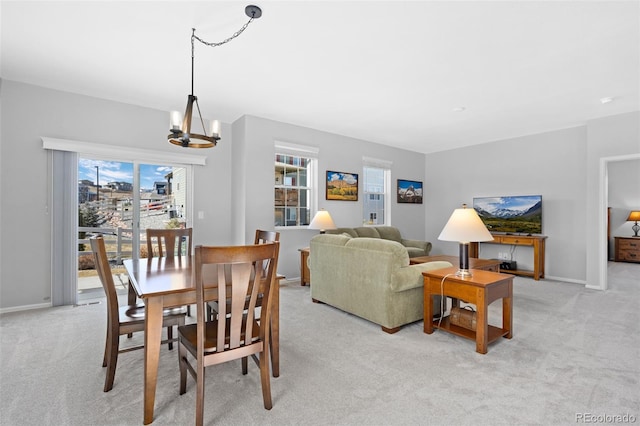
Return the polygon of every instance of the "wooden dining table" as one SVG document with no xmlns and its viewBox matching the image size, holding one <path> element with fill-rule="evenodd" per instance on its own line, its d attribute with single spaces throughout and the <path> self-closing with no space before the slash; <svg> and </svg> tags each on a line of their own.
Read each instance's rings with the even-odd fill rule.
<svg viewBox="0 0 640 426">
<path fill-rule="evenodd" d="M 162 332 L 163 308 L 184 306 L 196 303 L 195 283 L 192 282 L 194 257 L 178 256 L 176 257 L 159 257 L 136 259 L 127 259 L 123 261 L 130 280 L 129 301 L 137 296 L 144 301 L 146 313 L 145 323 L 144 350 L 144 425 L 153 423 L 153 418 Z M 279 281 L 285 277 L 279 274 L 273 284 L 277 287 L 273 291 L 271 331 L 271 344 L 270 348 L 273 377 L 279 377 Z M 217 300 L 217 288 L 213 287 L 205 289 L 205 300 Z"/>
</svg>

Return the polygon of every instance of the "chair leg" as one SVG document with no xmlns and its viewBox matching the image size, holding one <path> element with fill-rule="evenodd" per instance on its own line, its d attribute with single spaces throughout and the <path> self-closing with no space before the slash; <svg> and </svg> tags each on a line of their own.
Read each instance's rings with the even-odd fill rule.
<svg viewBox="0 0 640 426">
<path fill-rule="evenodd" d="M 113 386 L 115 375 L 118 357 L 119 349 L 119 334 L 114 333 L 110 333 L 109 343 L 108 341 L 109 350 L 107 356 L 107 370 L 105 380 L 105 385 L 103 391 L 107 392 L 111 390 Z"/>
<path fill-rule="evenodd" d="M 107 328 L 107 331 L 105 339 L 105 347 L 104 351 L 102 367 L 106 367 L 108 364 L 108 359 L 109 351 L 108 353 L 109 347 L 110 337 L 109 332 L 109 328 Z"/>
<path fill-rule="evenodd" d="M 270 385 L 270 381 L 269 360 L 268 353 L 269 349 L 265 346 L 260 354 L 259 365 L 260 363 L 260 373 L 262 386 L 263 400 L 265 409 L 270 410 L 272 407 L 272 401 Z"/>
<path fill-rule="evenodd" d="M 243 375 L 247 375 L 248 371 L 248 357 L 244 357 L 241 359 L 242 365 L 242 373 Z"/>
<path fill-rule="evenodd" d="M 187 369 L 186 364 L 187 351 L 184 345 L 179 342 L 178 345 L 179 364 L 180 378 L 180 395 L 184 394 L 186 391 Z"/>
<path fill-rule="evenodd" d="M 169 350 L 172 350 L 173 348 L 173 341 L 172 343 L 173 335 L 173 326 L 168 326 L 167 329 L 167 336 L 169 341 L 168 346 Z"/>
<path fill-rule="evenodd" d="M 135 305 L 137 300 L 137 296 L 134 289 L 130 278 L 128 280 L 128 305 Z M 133 334 L 134 333 L 129 333 L 128 335 L 127 333 L 127 338 L 132 338 Z"/>
<path fill-rule="evenodd" d="M 187 305 L 187 316 L 191 317 L 191 305 Z"/>
<path fill-rule="evenodd" d="M 204 382 L 204 367 L 198 367 L 197 370 L 196 386 L 197 390 L 196 397 L 196 426 L 203 426 L 204 404 L 204 393 L 205 389 Z"/>
</svg>

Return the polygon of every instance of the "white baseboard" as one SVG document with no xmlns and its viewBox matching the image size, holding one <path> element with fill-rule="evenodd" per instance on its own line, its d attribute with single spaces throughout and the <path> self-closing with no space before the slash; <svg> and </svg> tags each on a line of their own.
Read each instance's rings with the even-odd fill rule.
<svg viewBox="0 0 640 426">
<path fill-rule="evenodd" d="M 604 291 L 603 287 L 590 285 L 585 285 L 585 288 L 595 290 Z"/>
<path fill-rule="evenodd" d="M 566 283 L 580 284 L 585 286 L 588 287 L 587 284 L 586 280 L 580 280 L 562 277 L 558 277 L 546 275 L 545 278 L 551 280 L 555 281 L 568 282 Z"/>
<path fill-rule="evenodd" d="M 48 308 L 52 306 L 50 302 L 49 303 L 45 303 L 29 305 L 25 305 L 5 308 L 0 308 L 0 314 L 29 310 L 36 309 Z"/>
</svg>

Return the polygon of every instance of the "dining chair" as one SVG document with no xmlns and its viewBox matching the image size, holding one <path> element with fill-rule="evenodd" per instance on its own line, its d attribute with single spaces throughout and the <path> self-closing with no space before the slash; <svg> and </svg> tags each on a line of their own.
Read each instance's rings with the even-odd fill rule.
<svg viewBox="0 0 640 426">
<path fill-rule="evenodd" d="M 146 228 L 147 249 L 148 257 L 163 257 L 186 256 L 190 257 L 192 253 L 192 228 L 182 228 L 160 229 Z M 191 317 L 191 308 L 187 305 L 187 315 Z"/>
<path fill-rule="evenodd" d="M 145 307 L 143 303 L 119 307 L 118 297 L 107 255 L 103 236 L 95 236 L 90 238 L 91 247 L 94 254 L 95 266 L 107 298 L 107 329 L 103 362 L 102 366 L 107 368 L 104 388 L 104 392 L 110 391 L 113 386 L 118 357 L 119 353 L 127 352 L 144 348 L 140 345 L 120 349 L 119 344 L 120 336 L 145 330 Z M 173 349 L 173 326 L 185 325 L 185 310 L 181 308 L 173 308 L 163 311 L 163 327 L 167 327 L 167 339 L 161 343 L 168 343 L 169 349 Z"/>
<path fill-rule="evenodd" d="M 272 370 L 275 377 L 279 376 L 279 365 L 277 355 L 274 358 L 274 350 L 278 350 L 276 345 L 279 345 L 279 322 L 273 322 L 269 330 L 271 334 L 271 338 L 270 340 L 272 344 L 270 347 L 271 354 Z M 270 231 L 258 229 L 255 231 L 254 244 L 263 244 L 275 242 L 279 242 L 280 233 L 275 231 Z M 214 315 L 218 313 L 218 302 L 214 302 L 207 305 L 210 319 Z M 264 277 L 268 268 L 268 262 L 262 262 L 260 265 L 261 276 Z M 258 294 L 258 299 L 256 303 L 256 307 L 261 307 L 263 291 Z M 274 306 L 273 309 L 279 309 L 279 306 Z M 273 303 L 278 303 L 276 298 Z M 230 301 L 227 301 L 227 305 L 229 305 Z M 229 312 L 228 306 L 226 311 Z M 276 273 L 276 278 L 279 278 Z"/>
<path fill-rule="evenodd" d="M 242 372 L 244 376 L 249 372 L 246 360 L 250 356 L 259 366 L 264 407 L 268 410 L 272 408 L 269 365 L 268 361 L 270 341 L 269 329 L 271 322 L 273 292 L 279 252 L 279 242 L 265 244 L 223 247 L 197 246 L 195 250 L 195 269 L 194 274 L 196 290 L 197 323 L 178 327 L 178 343 L 181 395 L 186 392 L 187 370 L 196 381 L 196 425 L 203 425 L 204 405 L 205 368 L 214 365 L 237 359 L 243 359 Z M 230 303 L 219 303 L 219 314 L 208 322 L 205 306 L 208 300 L 230 300 Z M 263 302 L 259 318 L 256 318 L 256 304 L 261 290 Z M 269 265 L 264 275 L 258 266 L 265 263 Z"/>
<path fill-rule="evenodd" d="M 279 347 L 279 321 L 272 322 L 272 323 L 269 329 L 270 335 L 270 351 L 272 366 L 272 371 L 275 377 L 279 376 L 279 356 L 274 357 L 274 348 L 279 351 L 278 345 Z M 279 242 L 280 233 L 275 231 L 270 231 L 257 229 L 255 233 L 254 244 L 264 244 L 274 242 Z M 262 276 L 265 276 L 268 266 L 268 262 L 263 262 L 262 267 Z M 262 297 L 258 298 L 257 306 L 262 306 Z M 273 304 L 279 303 L 279 298 L 274 299 Z M 276 280 L 280 280 L 278 276 L 276 270 Z M 273 309 L 279 309 L 279 306 L 274 306 Z M 278 282 L 274 285 L 279 285 L 279 281 Z"/>
</svg>

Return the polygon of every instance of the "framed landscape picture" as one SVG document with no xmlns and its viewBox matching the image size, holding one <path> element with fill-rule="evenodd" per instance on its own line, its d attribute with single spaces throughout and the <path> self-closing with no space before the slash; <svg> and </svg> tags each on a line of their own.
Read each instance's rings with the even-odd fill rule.
<svg viewBox="0 0 640 426">
<path fill-rule="evenodd" d="M 332 171 L 326 171 L 326 199 L 329 200 L 352 201 L 358 201 L 358 174 Z"/>
<path fill-rule="evenodd" d="M 397 202 L 401 203 L 422 204 L 423 196 L 423 183 L 419 181 L 415 181 L 398 179 L 397 182 Z"/>
</svg>

